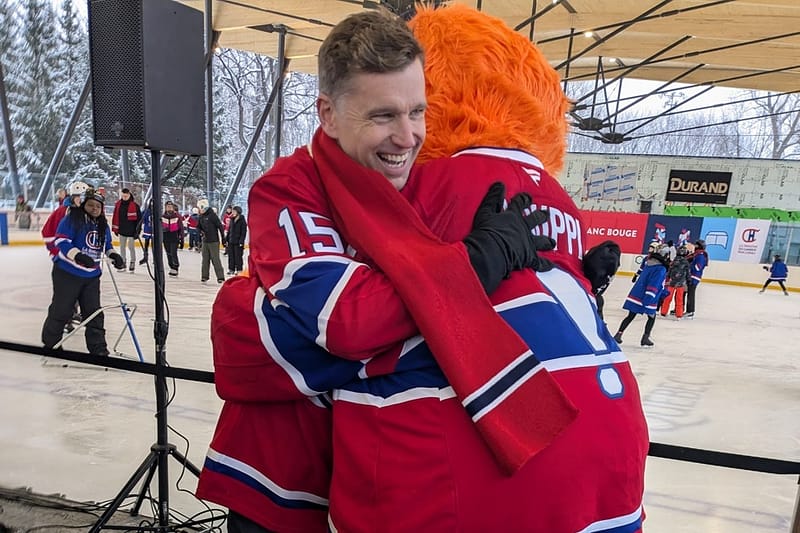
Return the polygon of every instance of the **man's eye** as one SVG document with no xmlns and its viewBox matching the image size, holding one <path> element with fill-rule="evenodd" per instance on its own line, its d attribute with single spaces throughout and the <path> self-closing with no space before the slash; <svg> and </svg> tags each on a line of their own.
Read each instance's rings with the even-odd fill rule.
<svg viewBox="0 0 800 533">
<path fill-rule="evenodd" d="M 417 119 L 423 117 L 425 113 L 425 109 L 423 108 L 418 108 L 420 109 L 416 109 L 411 112 L 411 117 Z"/>
</svg>

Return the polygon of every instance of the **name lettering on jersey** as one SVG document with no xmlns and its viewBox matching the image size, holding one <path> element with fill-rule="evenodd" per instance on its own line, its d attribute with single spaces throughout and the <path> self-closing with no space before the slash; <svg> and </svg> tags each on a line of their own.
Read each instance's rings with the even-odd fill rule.
<svg viewBox="0 0 800 533">
<path fill-rule="evenodd" d="M 556 241 L 556 248 L 580 259 L 583 255 L 583 247 L 582 232 L 580 221 L 570 214 L 555 207 L 543 205 L 539 206 L 533 204 L 531 209 L 541 209 L 549 211 L 549 220 L 533 230 L 534 234 L 548 236 Z"/>
</svg>

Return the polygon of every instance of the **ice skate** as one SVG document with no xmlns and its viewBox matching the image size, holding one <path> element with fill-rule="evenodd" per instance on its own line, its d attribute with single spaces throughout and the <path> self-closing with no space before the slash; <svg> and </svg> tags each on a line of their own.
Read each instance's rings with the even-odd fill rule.
<svg viewBox="0 0 800 533">
<path fill-rule="evenodd" d="M 618 332 L 613 337 L 614 339 L 618 344 L 622 344 L 623 343 L 622 336 L 622 332 Z"/>
<path fill-rule="evenodd" d="M 649 335 L 646 334 L 642 337 L 641 342 L 641 346 L 649 347 L 654 346 L 654 344 L 650 338 Z"/>
</svg>

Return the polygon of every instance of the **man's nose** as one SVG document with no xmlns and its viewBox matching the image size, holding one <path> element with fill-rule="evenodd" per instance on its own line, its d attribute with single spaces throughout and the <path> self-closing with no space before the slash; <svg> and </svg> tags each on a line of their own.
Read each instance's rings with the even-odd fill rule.
<svg viewBox="0 0 800 533">
<path fill-rule="evenodd" d="M 417 123 L 406 116 L 398 119 L 395 125 L 395 130 L 393 133 L 393 142 L 401 147 L 410 148 L 416 145 L 417 141 L 416 128 L 417 130 Z"/>
</svg>

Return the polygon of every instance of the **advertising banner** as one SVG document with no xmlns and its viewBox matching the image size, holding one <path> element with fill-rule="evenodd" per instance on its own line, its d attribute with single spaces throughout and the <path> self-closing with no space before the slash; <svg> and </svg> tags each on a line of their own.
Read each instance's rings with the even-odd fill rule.
<svg viewBox="0 0 800 533">
<path fill-rule="evenodd" d="M 702 229 L 699 237 L 706 241 L 706 250 L 708 255 L 711 260 L 722 261 L 726 261 L 730 260 L 731 251 L 733 247 L 735 233 L 736 231 L 737 219 L 731 218 L 708 217 L 703 219 Z"/>
<path fill-rule="evenodd" d="M 759 264 L 765 246 L 769 236 L 769 230 L 771 221 L 767 220 L 745 219 L 739 219 L 736 225 L 730 257 L 730 261 L 735 262 L 748 263 Z"/>
<path fill-rule="evenodd" d="M 677 170 L 672 169 L 669 175 L 668 186 L 665 201 L 677 201 L 681 202 L 726 204 L 732 176 L 731 172 Z"/>
<path fill-rule="evenodd" d="M 585 251 L 606 240 L 613 240 L 619 244 L 622 252 L 635 254 L 640 252 L 644 238 L 648 215 L 646 214 L 598 211 L 580 211 L 584 225 L 587 229 Z"/>
<path fill-rule="evenodd" d="M 676 248 L 686 243 L 692 243 L 698 239 L 703 222 L 703 218 L 693 217 L 682 217 L 659 215 L 651 215 L 647 223 L 645 238 L 640 248 L 637 253 L 646 254 L 649 246 L 651 242 L 665 243 L 671 239 Z"/>
</svg>

